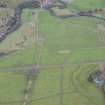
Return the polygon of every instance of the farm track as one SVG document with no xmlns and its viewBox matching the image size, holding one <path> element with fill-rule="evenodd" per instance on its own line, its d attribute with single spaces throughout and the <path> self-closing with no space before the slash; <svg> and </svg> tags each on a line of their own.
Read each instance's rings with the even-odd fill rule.
<svg viewBox="0 0 105 105">
<path fill-rule="evenodd" d="M 32 99 L 32 94 L 35 84 L 37 78 L 40 72 L 40 70 L 38 66 L 37 68 L 32 70 L 31 72 L 30 70 L 27 76 L 26 91 L 25 95 L 24 93 L 23 104 L 21 105 L 30 105 L 30 103 Z M 41 61 L 41 52 L 40 54 L 42 47 L 39 45 L 41 44 L 39 40 L 39 35 L 38 22 L 39 22 L 38 17 L 38 12 L 37 10 L 35 17 L 35 25 L 36 29 L 35 30 L 35 38 L 36 46 L 35 46 L 37 51 L 37 55 L 36 60 L 37 58 L 37 65 L 36 63 L 37 66 L 40 65 Z"/>
<path fill-rule="evenodd" d="M 66 63 L 62 64 L 53 64 L 55 65 L 51 64 L 53 65 L 49 64 L 37 65 L 28 66 L 20 67 L 6 68 L 2 68 L 1 67 L 0 72 L 15 72 L 20 73 L 18 72 L 23 73 L 21 72 L 25 73 L 29 72 L 31 70 L 40 68 L 38 69 L 47 69 L 51 70 L 51 68 L 59 68 L 63 65 L 65 67 L 69 67 L 79 65 L 83 65 L 87 64 L 85 65 L 90 64 L 100 64 L 105 63 L 105 61 L 103 60 L 98 61 L 100 60 L 96 61 L 88 61 L 76 63 L 69 63 L 71 64 L 68 63 L 64 64 Z"/>
<path fill-rule="evenodd" d="M 34 88 L 35 82 L 38 76 L 39 72 L 38 68 L 37 70 L 30 71 L 27 75 L 26 77 L 27 77 L 26 85 L 24 94 L 23 101 L 22 105 L 29 105 L 32 97 L 32 93 Z"/>
</svg>

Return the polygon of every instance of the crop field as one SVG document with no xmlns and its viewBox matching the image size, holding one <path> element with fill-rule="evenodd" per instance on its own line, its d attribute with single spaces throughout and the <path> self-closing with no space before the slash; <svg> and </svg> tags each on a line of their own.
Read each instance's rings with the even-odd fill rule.
<svg viewBox="0 0 105 105">
<path fill-rule="evenodd" d="M 99 8 L 104 8 L 105 7 L 105 3 L 104 0 L 93 0 L 95 1 L 91 0 L 86 0 L 88 1 L 82 0 L 73 0 L 72 4 L 71 5 L 72 8 L 79 10 L 87 10 Z M 69 7 L 70 7 L 70 6 L 69 5 Z"/>
<path fill-rule="evenodd" d="M 89 75 L 99 69 L 99 64 L 105 63 L 105 13 L 95 14 L 92 16 L 73 16 L 66 18 L 61 18 L 52 15 L 49 11 L 42 9 L 27 9 L 22 10 L 21 19 L 21 26 L 15 31 L 9 34 L 0 44 L 0 105 L 105 105 L 105 98 L 103 94 L 100 89 L 96 88 L 96 85 L 88 81 Z M 105 0 L 72 0 L 72 2 L 68 5 L 66 9 L 70 11 L 74 11 L 78 12 L 84 11 L 93 10 L 97 8 L 105 9 Z M 3 9 L 5 8 L 0 9 L 0 18 L 7 16 L 6 12 L 12 17 L 14 14 L 14 8 L 20 3 L 25 0 L 5 0 L 8 5 L 9 9 Z M 5 52 L 6 56 L 1 54 Z"/>
</svg>

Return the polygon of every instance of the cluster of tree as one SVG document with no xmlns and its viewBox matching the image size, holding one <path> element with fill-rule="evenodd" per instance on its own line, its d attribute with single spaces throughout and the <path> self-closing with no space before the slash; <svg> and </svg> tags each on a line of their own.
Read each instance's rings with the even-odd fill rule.
<svg viewBox="0 0 105 105">
<path fill-rule="evenodd" d="M 24 2 L 18 5 L 15 9 L 15 13 L 14 17 L 11 17 L 8 21 L 6 25 L 8 27 L 6 31 L 0 33 L 0 41 L 1 41 L 9 34 L 13 32 L 19 28 L 21 24 L 21 16 L 23 9 L 28 8 L 39 8 L 40 7 L 40 3 L 37 1 L 26 1 L 28 2 Z"/>
<path fill-rule="evenodd" d="M 4 8 L 8 6 L 8 0 L 0 0 L 0 7 L 3 7 Z"/>
<path fill-rule="evenodd" d="M 86 12 L 83 11 L 82 13 L 82 11 L 78 13 L 80 16 L 84 16 L 82 15 L 87 16 L 92 15 L 94 13 L 99 13 L 97 14 L 105 13 L 105 9 L 100 9 L 102 8 L 99 9 L 97 8 L 93 10 L 89 10 Z"/>
</svg>

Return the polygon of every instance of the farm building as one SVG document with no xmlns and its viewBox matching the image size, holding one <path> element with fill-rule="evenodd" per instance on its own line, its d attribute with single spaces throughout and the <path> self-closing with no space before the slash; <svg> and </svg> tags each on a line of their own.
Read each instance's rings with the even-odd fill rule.
<svg viewBox="0 0 105 105">
<path fill-rule="evenodd" d="M 99 67 L 99 72 L 101 73 L 94 78 L 94 82 L 95 82 L 97 87 L 101 88 L 102 87 L 105 85 L 105 64 L 100 64 Z"/>
</svg>

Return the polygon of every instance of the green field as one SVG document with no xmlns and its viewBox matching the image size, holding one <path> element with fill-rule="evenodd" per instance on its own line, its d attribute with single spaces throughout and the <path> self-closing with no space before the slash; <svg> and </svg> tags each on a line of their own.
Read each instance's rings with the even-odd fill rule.
<svg viewBox="0 0 105 105">
<path fill-rule="evenodd" d="M 20 100 L 22 99 L 24 91 L 25 81 L 25 77 L 21 75 L 13 73 L 0 73 L 0 104 L 2 105 L 7 104 L 5 105 L 9 105 L 9 101 L 11 105 L 14 105 L 12 104 L 16 102 L 18 103 L 14 104 L 15 105 L 20 105 Z"/>
<path fill-rule="evenodd" d="M 96 70 L 97 66 L 95 65 L 80 65 L 76 66 L 68 66 L 64 67 L 63 72 L 63 94 L 64 92 L 63 99 L 63 105 L 104 105 L 104 102 L 102 94 L 96 89 L 95 85 L 92 84 L 87 81 L 87 78 L 90 73 Z M 36 83 L 35 89 L 33 93 L 33 101 L 31 105 L 36 105 L 34 104 L 40 105 L 44 104 L 43 103 L 47 105 L 60 105 L 61 91 L 60 83 L 61 79 L 61 72 L 60 68 L 48 68 L 50 69 L 42 70 Z"/>
<path fill-rule="evenodd" d="M 105 41 L 104 37 L 105 37 L 104 31 L 103 33 L 101 29 L 98 29 L 98 25 L 103 25 L 104 27 L 105 22 L 101 20 L 95 18 L 87 17 L 80 17 L 61 20 L 57 18 L 51 16 L 46 12 L 40 12 L 39 17 L 39 25 L 40 33 L 43 33 L 44 41 L 42 55 L 42 63 L 47 64 L 61 64 L 65 62 L 65 61 L 68 63 L 73 63 L 94 61 L 103 60 L 105 59 L 104 52 L 105 54 L 104 43 L 105 45 Z M 50 24 L 47 23 L 50 22 Z"/>
<path fill-rule="evenodd" d="M 67 6 L 71 9 L 80 10 L 89 10 L 99 8 L 105 8 L 105 1 L 103 0 L 93 0 L 95 1 L 91 0 L 85 0 L 87 1 L 83 0 L 73 0 L 73 2 L 69 5 L 71 6 Z"/>
<path fill-rule="evenodd" d="M 0 58 L 0 70 L 5 68 L 6 72 L 0 72 L 0 105 L 22 105 L 24 95 L 26 87 L 26 75 L 21 71 L 26 69 L 23 67 L 31 67 L 37 64 L 41 67 L 40 72 L 35 82 L 32 92 L 31 100 L 29 105 L 105 105 L 103 94 L 96 88 L 95 84 L 90 83 L 87 79 L 91 73 L 95 72 L 98 68 L 99 63 L 105 62 L 105 21 L 94 17 L 73 17 L 66 19 L 61 19 L 57 17 L 52 16 L 48 11 L 40 9 L 39 10 L 31 9 L 25 9 L 22 14 L 22 26 L 18 30 L 7 36 L 7 37 L 4 41 L 0 43 L 0 51 L 8 51 L 15 50 L 17 51 L 8 55 Z M 84 11 L 99 8 L 105 8 L 105 0 L 73 0 L 72 3 L 68 7 L 69 10 Z M 12 8 L 16 7 L 22 0 L 10 0 L 8 5 Z M 19 68 L 20 66 L 21 70 L 16 69 L 17 71 L 12 73 L 7 71 L 11 69 L 15 71 L 15 68 Z M 104 17 L 105 19 L 105 14 L 97 14 Z M 63 68 L 59 67 L 63 64 Z M 42 68 L 45 66 L 47 68 Z"/>
<path fill-rule="evenodd" d="M 65 66 L 63 69 L 63 91 L 63 105 L 76 105 L 74 104 L 82 105 L 80 104 L 87 105 L 104 105 L 104 100 L 102 95 L 100 91 L 97 91 L 97 90 L 95 85 L 90 83 L 87 79 L 89 75 L 97 69 L 97 65 L 89 64 L 90 65 L 85 64 L 83 65 Z M 50 68 L 46 69 L 42 69 L 41 72 L 38 77 L 33 89 L 32 100 L 30 105 L 42 105 L 43 103 L 47 105 L 60 105 L 61 101 L 61 94 L 62 96 L 61 89 L 61 68 Z M 23 75 L 12 73 L 1 73 L 0 76 L 0 85 L 1 83 L 0 90 L 1 90 L 0 93 L 0 102 L 1 103 L 8 105 L 9 105 L 8 103 L 15 105 L 19 105 L 21 104 L 21 100 L 24 94 L 25 81 L 25 77 Z M 8 85 L 8 89 L 7 87 Z"/>
</svg>

